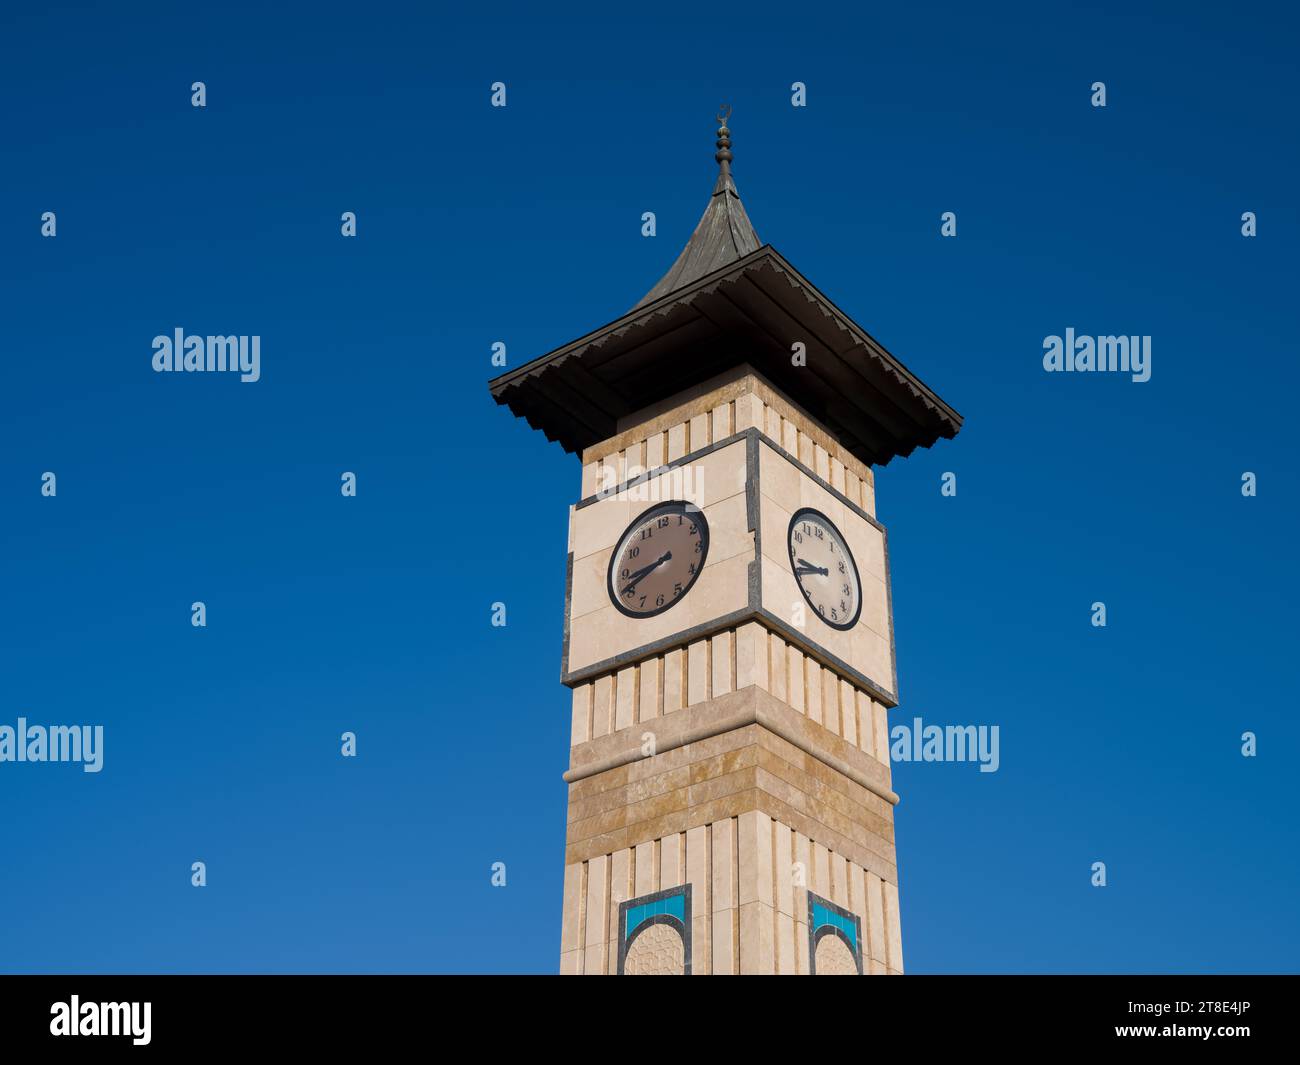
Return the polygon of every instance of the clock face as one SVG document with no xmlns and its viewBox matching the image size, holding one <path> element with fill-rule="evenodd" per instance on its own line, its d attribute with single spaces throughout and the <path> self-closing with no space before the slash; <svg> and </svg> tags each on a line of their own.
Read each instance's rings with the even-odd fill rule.
<svg viewBox="0 0 1300 1065">
<path fill-rule="evenodd" d="M 791 566 L 803 596 L 821 619 L 833 628 L 847 630 L 855 625 L 861 613 L 861 585 L 856 565 L 843 537 L 827 517 L 816 510 L 806 508 L 795 512 L 789 527 L 788 542 Z"/>
<path fill-rule="evenodd" d="M 633 521 L 619 541 L 611 558 L 608 579 L 608 589 L 611 599 L 621 612 L 631 617 L 649 617 L 666 611 L 687 595 L 703 568 L 708 549 L 708 527 L 702 511 L 688 502 L 670 502 L 655 506 Z"/>
</svg>

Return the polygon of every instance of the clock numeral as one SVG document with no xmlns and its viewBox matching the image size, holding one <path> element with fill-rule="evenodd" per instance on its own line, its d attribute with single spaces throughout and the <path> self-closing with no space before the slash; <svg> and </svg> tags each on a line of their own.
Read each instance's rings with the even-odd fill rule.
<svg viewBox="0 0 1300 1065">
<path fill-rule="evenodd" d="M 838 571 L 842 574 L 846 574 L 847 571 L 845 563 L 842 561 L 838 563 Z"/>
</svg>

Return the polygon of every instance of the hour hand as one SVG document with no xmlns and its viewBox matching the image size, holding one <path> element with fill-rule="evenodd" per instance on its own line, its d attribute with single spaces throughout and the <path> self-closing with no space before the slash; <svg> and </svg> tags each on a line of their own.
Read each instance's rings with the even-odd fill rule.
<svg viewBox="0 0 1300 1065">
<path fill-rule="evenodd" d="M 660 558 L 639 570 L 631 574 L 623 590 L 623 595 L 633 594 L 639 581 L 665 562 L 671 560 L 671 551 L 665 553 Z"/>
<path fill-rule="evenodd" d="M 824 576 L 828 576 L 828 568 L 815 566 L 800 557 L 797 561 L 798 566 L 795 571 L 796 576 L 812 574 L 818 574 Z"/>
</svg>

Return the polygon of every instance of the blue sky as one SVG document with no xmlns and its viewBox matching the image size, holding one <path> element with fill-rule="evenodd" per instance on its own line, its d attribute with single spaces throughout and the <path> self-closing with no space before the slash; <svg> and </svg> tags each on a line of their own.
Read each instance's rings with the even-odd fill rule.
<svg viewBox="0 0 1300 1065">
<path fill-rule="evenodd" d="M 0 239 L 6 378 L 0 401 L 4 611 L 0 618 L 0 722 L 102 723 L 106 764 L 98 775 L 67 765 L 0 765 L 0 907 L 8 916 L 0 971 L 552 971 L 557 968 L 569 701 L 558 682 L 567 505 L 578 497 L 578 462 L 490 402 L 490 345 L 504 340 L 514 366 L 621 315 L 663 274 L 700 216 L 713 181 L 713 113 L 730 101 L 737 182 L 757 231 L 966 417 L 961 435 L 877 472 L 878 515 L 889 528 L 903 722 L 1000 725 L 1002 768 L 904 763 L 894 770 L 905 958 L 909 972 L 1294 971 L 1297 961 L 1297 812 L 1288 769 L 1297 752 L 1295 387 L 1295 14 L 1277 5 L 990 5 L 754 5 L 711 18 L 690 4 L 643 13 L 501 4 L 475 13 L 379 4 L 6 9 L 0 52 L 5 107 Z M 262 380 L 151 372 L 152 337 L 177 329 L 262 337 Z M 1042 338 L 1065 331 L 1151 335 L 1152 381 L 1042 372 Z M 359 757 L 339 757 L 340 732 L 357 732 Z M 958 238 L 939 237 L 941 212 L 957 212 Z M 341 471 L 358 473 L 358 497 L 340 497 Z M 207 862 L 209 887 L 190 887 L 192 861 Z M 341 212 L 357 212 L 358 237 L 339 236 Z M 489 85 L 506 82 L 508 107 L 489 107 Z M 509 604 L 505 629 L 489 626 L 492 601 Z M 790 107 L 791 82 L 808 84 L 808 107 Z M 1259 236 L 1241 237 L 1241 212 L 1257 212 Z M 208 628 L 190 626 L 192 601 L 207 603 Z M 43 211 L 57 212 L 57 238 L 40 237 Z M 1090 886 L 1092 862 L 1107 862 L 1108 887 Z M 206 82 L 208 107 L 189 106 L 193 81 Z M 1258 733 L 1258 757 L 1241 757 L 1243 731 Z M 1258 497 L 1241 497 L 1242 472 L 1258 474 Z M 1107 108 L 1089 106 L 1095 80 L 1107 83 Z M 494 861 L 507 863 L 508 887 L 489 885 Z M 58 473 L 57 498 L 39 493 L 45 470 Z M 938 493 L 944 471 L 958 474 L 956 498 Z M 1107 628 L 1089 624 L 1095 600 L 1107 603 Z M 645 210 L 658 215 L 658 236 L 640 237 Z"/>
</svg>

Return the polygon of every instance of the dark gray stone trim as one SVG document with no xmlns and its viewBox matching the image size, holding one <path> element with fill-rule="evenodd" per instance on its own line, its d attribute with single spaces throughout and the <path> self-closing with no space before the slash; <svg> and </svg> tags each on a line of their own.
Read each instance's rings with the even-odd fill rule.
<svg viewBox="0 0 1300 1065">
<path fill-rule="evenodd" d="M 690 883 L 634 898 L 620 903 L 618 915 L 618 947 L 616 975 L 624 976 L 625 960 L 632 943 L 641 932 L 656 924 L 666 924 L 678 931 L 684 945 L 684 964 L 683 975 L 691 975 L 692 943 L 692 890 Z M 684 924 L 672 915 L 656 915 L 641 924 L 630 937 L 626 935 L 625 916 L 629 908 L 677 895 L 684 896 Z"/>
<path fill-rule="evenodd" d="M 757 610 L 762 606 L 762 563 L 760 510 L 761 506 L 760 479 L 758 452 L 758 436 L 756 430 L 747 430 L 746 435 L 746 497 L 748 529 L 754 534 L 755 555 L 748 569 L 748 595 L 750 608 Z"/>
<path fill-rule="evenodd" d="M 666 651 L 735 626 L 742 621 L 756 617 L 756 613 L 749 605 L 731 613 L 633 649 L 575 671 L 563 673 L 561 679 L 562 683 L 571 687 L 651 655 Z M 567 656 L 564 665 L 567 667 Z"/>
<path fill-rule="evenodd" d="M 562 626 L 562 679 L 569 657 L 570 631 L 570 613 L 574 560 L 572 550 L 567 553 L 566 564 L 564 610 Z"/>
<path fill-rule="evenodd" d="M 809 975 L 816 975 L 815 957 L 817 944 L 823 936 L 832 934 L 837 936 L 853 954 L 859 976 L 864 974 L 862 950 L 862 936 L 861 917 L 815 894 L 809 889 L 808 896 L 809 957 Z M 853 922 L 856 932 L 857 945 L 851 943 L 839 928 L 826 924 L 814 930 L 811 914 L 814 901 L 824 907 Z"/>
<path fill-rule="evenodd" d="M 889 554 L 888 535 L 882 527 L 882 533 L 884 552 L 885 580 L 890 633 L 890 655 L 893 689 L 895 694 L 896 706 L 899 689 L 896 650 L 896 626 L 892 602 L 892 573 Z"/>
<path fill-rule="evenodd" d="M 739 610 L 593 664 L 578 670 L 563 674 L 560 681 L 567 686 L 572 687 L 652 655 L 677 648 L 699 639 L 737 626 L 745 621 L 758 620 L 809 655 L 836 670 L 869 693 L 873 698 L 891 708 L 899 705 L 896 695 L 848 664 L 766 609 L 747 606 Z"/>
</svg>

